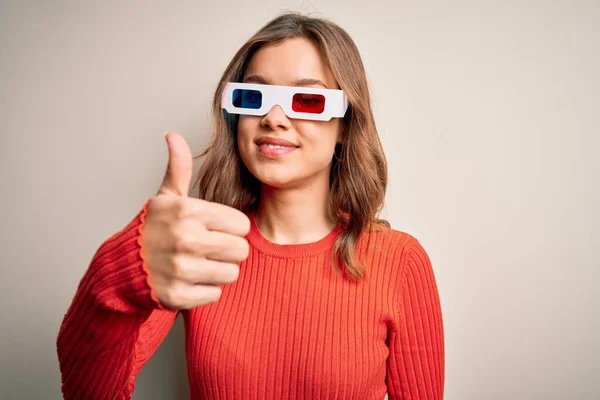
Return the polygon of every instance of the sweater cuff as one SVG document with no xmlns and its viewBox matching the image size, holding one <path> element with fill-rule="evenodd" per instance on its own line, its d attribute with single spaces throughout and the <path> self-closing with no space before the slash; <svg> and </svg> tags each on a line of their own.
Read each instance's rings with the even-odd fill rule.
<svg viewBox="0 0 600 400">
<path fill-rule="evenodd" d="M 142 246 L 142 233 L 149 204 L 152 199 L 148 199 L 142 209 L 126 227 L 112 236 L 103 243 L 97 251 L 90 264 L 90 285 L 94 297 L 101 307 L 120 312 L 129 313 L 135 313 L 139 311 L 151 309 L 165 309 L 158 300 L 151 285 Z"/>
</svg>

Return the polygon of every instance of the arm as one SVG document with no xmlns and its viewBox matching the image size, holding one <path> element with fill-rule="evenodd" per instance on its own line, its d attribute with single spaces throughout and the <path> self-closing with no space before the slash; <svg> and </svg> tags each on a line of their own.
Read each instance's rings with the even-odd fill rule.
<svg viewBox="0 0 600 400">
<path fill-rule="evenodd" d="M 433 271 L 429 258 L 423 248 L 415 238 L 409 242 L 401 274 L 401 286 L 399 314 L 389 338 L 390 355 L 387 366 L 387 380 L 389 399 L 416 400 L 434 400 L 443 399 L 445 366 L 444 361 L 444 340 L 443 325 L 440 301 Z"/>
<path fill-rule="evenodd" d="M 122 230 L 105 241 L 97 251 L 80 283 L 74 298 L 62 322 L 57 340 L 57 349 L 62 379 L 62 391 L 65 399 L 131 399 L 137 373 L 162 342 L 176 319 L 177 313 L 163 308 L 154 295 L 148 282 L 140 238 L 148 205 L 148 201 L 137 216 Z"/>
</svg>

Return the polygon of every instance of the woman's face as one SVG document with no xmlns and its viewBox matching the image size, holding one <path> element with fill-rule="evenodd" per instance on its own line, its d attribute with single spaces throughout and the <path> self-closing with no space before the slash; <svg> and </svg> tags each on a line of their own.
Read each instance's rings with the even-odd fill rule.
<svg viewBox="0 0 600 400">
<path fill-rule="evenodd" d="M 278 188 L 286 188 L 297 187 L 316 180 L 329 180 L 329 173 L 336 143 L 340 141 L 341 118 L 333 118 L 329 121 L 314 121 L 288 118 L 279 106 L 274 106 L 265 116 L 249 116 L 241 115 L 239 119 L 237 142 L 241 158 L 251 173 L 264 184 Z M 302 38 L 288 39 L 277 45 L 268 45 L 257 51 L 249 62 L 244 77 L 244 82 L 276 85 L 313 87 L 317 88 L 340 89 L 330 69 L 323 61 L 317 49 L 309 40 Z M 274 146 L 268 142 L 274 143 L 282 139 L 284 147 Z"/>
</svg>

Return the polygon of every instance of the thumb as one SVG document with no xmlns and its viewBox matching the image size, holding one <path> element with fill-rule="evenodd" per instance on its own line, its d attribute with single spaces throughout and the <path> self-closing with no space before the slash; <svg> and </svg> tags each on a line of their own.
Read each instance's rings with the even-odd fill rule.
<svg viewBox="0 0 600 400">
<path fill-rule="evenodd" d="M 165 136 L 167 143 L 169 155 L 169 159 L 168 164 L 164 178 L 158 193 L 163 194 L 169 194 L 187 197 L 191 183 L 193 162 L 190 148 L 183 136 L 175 132 L 166 132 Z"/>
</svg>

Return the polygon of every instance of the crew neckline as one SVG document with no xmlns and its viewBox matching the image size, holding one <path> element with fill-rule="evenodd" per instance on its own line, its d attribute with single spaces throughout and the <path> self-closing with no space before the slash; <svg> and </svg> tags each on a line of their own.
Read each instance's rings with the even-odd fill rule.
<svg viewBox="0 0 600 400">
<path fill-rule="evenodd" d="M 250 230 L 246 238 L 251 245 L 263 253 L 281 258 L 291 258 L 318 255 L 332 249 L 337 239 L 341 233 L 341 229 L 338 224 L 324 237 L 316 241 L 307 243 L 295 244 L 278 244 L 270 241 L 263 236 L 256 223 L 255 216 L 255 211 L 247 214 L 251 224 Z"/>
</svg>

